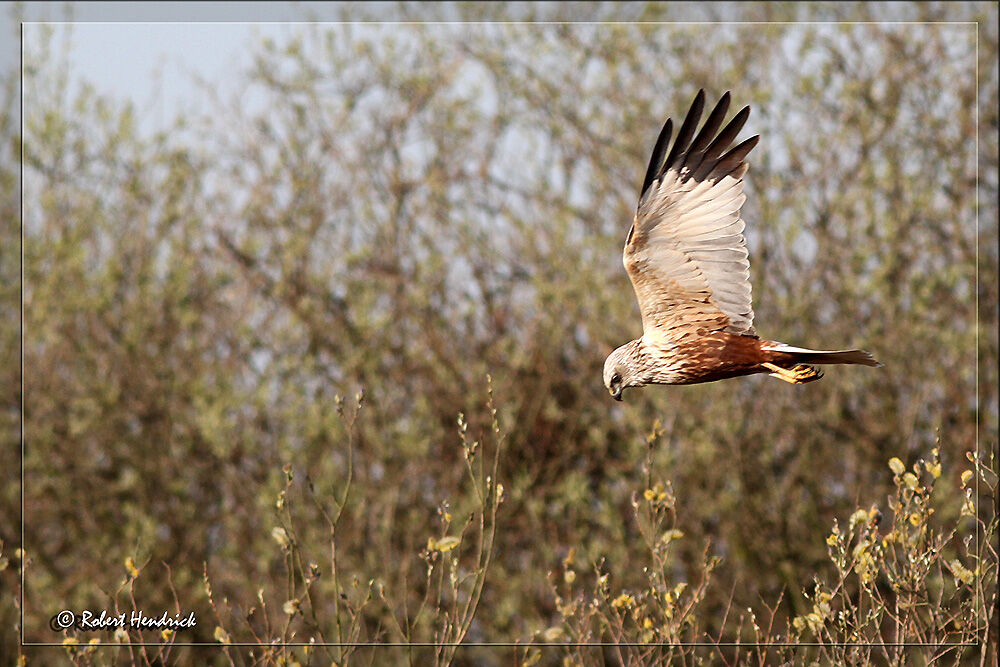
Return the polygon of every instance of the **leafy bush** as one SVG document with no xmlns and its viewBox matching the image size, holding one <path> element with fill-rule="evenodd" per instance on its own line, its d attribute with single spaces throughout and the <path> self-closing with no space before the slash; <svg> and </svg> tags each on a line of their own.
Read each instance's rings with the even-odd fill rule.
<svg viewBox="0 0 1000 667">
<path fill-rule="evenodd" d="M 970 451 L 971 468 L 960 473 L 960 488 L 934 493 L 944 471 L 936 448 L 929 459 L 916 461 L 909 472 L 897 457 L 889 460 L 896 492 L 888 498 L 889 520 L 876 505 L 853 512 L 844 531 L 836 519 L 826 542 L 835 571 L 830 579 L 817 578 L 812 590 L 799 591 L 812 607 L 808 613 L 794 617 L 783 631 L 773 625 L 781 600 L 767 602 L 767 625 L 762 627 L 752 609 L 741 615 L 736 639 L 746 647 L 736 647 L 697 630 L 698 608 L 718 559 L 707 560 L 702 581 L 685 599 L 686 582 L 672 583 L 665 555 L 672 540 L 683 535 L 667 518 L 677 501 L 661 482 L 646 488 L 643 501 L 635 501 L 635 517 L 649 549 L 648 588 L 640 592 L 613 591 L 603 564 L 597 568 L 597 584 L 590 593 L 579 592 L 570 603 L 554 592 L 562 622 L 540 635 L 547 643 L 562 639 L 581 644 L 608 643 L 613 661 L 627 665 L 670 664 L 720 660 L 728 664 L 808 664 L 855 665 L 888 664 L 987 664 L 997 651 L 988 642 L 997 604 L 997 464 L 992 451 L 983 459 Z M 598 650 L 570 644 L 566 649 L 567 664 L 603 664 L 608 656 Z M 577 579 L 571 562 L 566 562 L 564 580 L 569 586 Z M 525 664 L 535 661 L 543 655 L 537 651 L 526 654 Z M 714 653 L 707 657 L 704 645 L 714 645 Z"/>
</svg>

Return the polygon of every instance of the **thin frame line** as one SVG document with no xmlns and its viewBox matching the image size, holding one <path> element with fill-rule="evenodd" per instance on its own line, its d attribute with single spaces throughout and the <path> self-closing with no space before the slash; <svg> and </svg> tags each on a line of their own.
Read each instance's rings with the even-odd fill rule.
<svg viewBox="0 0 1000 667">
<path fill-rule="evenodd" d="M 385 21 L 381 20 L 363 21 L 190 21 L 186 20 L 168 21 L 53 21 L 23 21 L 21 25 L 121 25 L 125 26 L 142 25 L 336 25 L 518 25 L 621 25 L 634 26 L 703 25 L 814 25 L 818 26 L 835 25 L 959 25 L 978 26 L 978 21 L 784 21 L 723 21 L 719 22 L 703 21 L 511 21 Z"/>
<path fill-rule="evenodd" d="M 975 86 L 976 90 L 975 121 L 976 132 L 974 213 L 976 230 L 975 246 L 976 250 L 975 282 L 977 286 L 975 304 L 975 445 L 977 468 L 980 451 L 980 333 L 979 306 L 980 258 L 979 191 L 980 131 L 979 20 L 973 21 L 386 21 L 368 21 L 20 21 L 19 80 L 20 129 L 23 140 L 24 128 L 24 30 L 26 25 L 331 25 L 388 25 L 392 26 L 423 25 L 583 25 L 669 26 L 792 25 L 816 26 L 865 25 L 887 26 L 924 25 L 975 26 Z M 24 625 L 25 558 L 24 460 L 24 282 L 24 143 L 22 139 L 19 154 L 20 189 L 19 214 L 20 247 L 19 354 L 20 415 L 19 432 L 21 444 L 20 483 L 21 521 L 20 606 L 19 643 L 21 647 L 62 647 L 63 643 L 37 642 L 23 643 Z M 628 642 L 543 644 L 512 642 L 478 643 L 437 643 L 433 642 L 332 644 L 326 643 L 282 643 L 283 646 L 323 646 L 394 647 L 530 646 L 713 646 L 932 646 L 963 647 L 984 646 L 984 641 L 973 643 L 772 643 L 768 644 L 715 642 L 669 643 L 634 643 Z M 248 646 L 274 646 L 269 643 L 175 643 L 169 646 L 239 647 Z M 981 526 L 978 503 L 976 509 L 976 552 L 979 557 Z M 101 644 L 100 647 L 165 646 L 169 644 Z M 980 601 L 978 584 L 974 592 L 977 608 Z M 980 494 L 980 476 L 976 474 L 977 499 Z"/>
<path fill-rule="evenodd" d="M 48 642 L 32 642 L 21 645 L 28 647 L 69 647 L 92 648 L 153 647 L 271 647 L 357 647 L 368 648 L 391 647 L 491 647 L 495 646 L 510 647 L 612 647 L 616 646 L 667 647 L 683 646 L 706 647 L 724 646 L 729 647 L 755 646 L 762 647 L 788 647 L 805 646 L 816 647 L 833 646 L 856 647 L 899 647 L 904 646 L 927 647 L 973 647 L 981 645 L 977 643 L 870 643 L 850 642 L 775 642 L 771 643 L 707 642 L 568 642 L 460 642 L 342 642 L 338 643 L 324 642 L 286 642 L 281 644 L 244 642 L 232 642 L 223 644 L 218 642 L 127 643 L 71 644 Z"/>
</svg>

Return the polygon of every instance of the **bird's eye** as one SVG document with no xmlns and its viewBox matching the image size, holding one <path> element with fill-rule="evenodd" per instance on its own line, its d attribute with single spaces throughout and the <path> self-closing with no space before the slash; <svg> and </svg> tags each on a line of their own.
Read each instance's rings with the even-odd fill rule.
<svg viewBox="0 0 1000 667">
<path fill-rule="evenodd" d="M 617 384 L 621 382 L 621 377 L 620 375 L 616 373 L 612 378 L 611 382 L 613 383 L 611 384 Z"/>
</svg>

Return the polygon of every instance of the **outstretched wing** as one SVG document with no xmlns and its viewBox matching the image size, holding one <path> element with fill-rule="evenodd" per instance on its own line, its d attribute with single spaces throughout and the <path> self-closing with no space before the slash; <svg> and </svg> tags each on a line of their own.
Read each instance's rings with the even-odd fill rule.
<svg viewBox="0 0 1000 667">
<path fill-rule="evenodd" d="M 728 150 L 750 114 L 746 106 L 719 132 L 728 109 L 731 94 L 725 93 L 698 133 L 694 136 L 704 105 L 704 91 L 699 91 L 665 160 L 673 123 L 668 119 L 656 142 L 642 187 L 637 212 L 624 249 L 623 262 L 635 290 L 642 315 L 644 337 L 665 337 L 676 341 L 687 334 L 720 330 L 747 335 L 754 335 L 748 258 L 739 211 L 746 197 L 742 192 L 747 165 L 743 160 L 760 139 L 757 135 Z"/>
</svg>

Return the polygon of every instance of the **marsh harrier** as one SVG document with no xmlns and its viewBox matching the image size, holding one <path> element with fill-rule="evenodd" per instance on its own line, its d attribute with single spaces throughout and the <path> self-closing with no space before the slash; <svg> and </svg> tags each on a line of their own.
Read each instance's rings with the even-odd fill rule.
<svg viewBox="0 0 1000 667">
<path fill-rule="evenodd" d="M 696 129 L 704 107 L 705 91 L 699 91 L 668 153 L 673 124 L 668 118 L 657 140 L 644 179 L 634 220 L 625 243 L 623 261 L 637 297 L 643 323 L 643 335 L 611 352 L 604 365 L 604 382 L 611 395 L 620 401 L 623 389 L 651 384 L 692 384 L 763 372 L 792 384 L 809 383 L 823 376 L 812 364 L 855 364 L 881 366 L 870 353 L 862 350 L 818 351 L 760 339 L 754 331 L 749 266 L 740 209 L 745 200 L 742 181 L 748 167 L 744 160 L 760 139 L 757 135 L 729 149 L 750 114 L 745 106 L 720 132 L 731 98 L 726 92 L 696 135 Z"/>
</svg>

